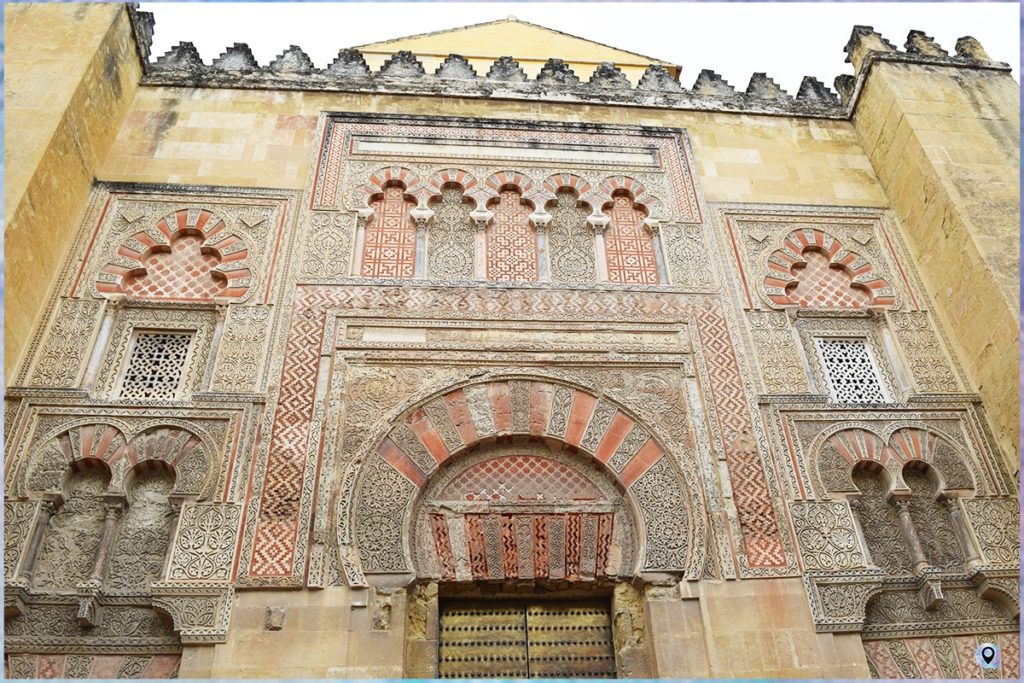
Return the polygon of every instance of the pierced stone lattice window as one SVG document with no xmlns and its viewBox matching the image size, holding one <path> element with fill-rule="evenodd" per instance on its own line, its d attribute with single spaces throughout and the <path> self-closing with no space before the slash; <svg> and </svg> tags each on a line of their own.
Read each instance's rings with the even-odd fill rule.
<svg viewBox="0 0 1024 683">
<path fill-rule="evenodd" d="M 173 399 L 177 397 L 180 387 L 188 353 L 194 333 L 160 332 L 141 332 L 136 334 L 132 348 L 129 362 L 123 378 L 120 396 L 124 398 L 141 399 Z"/>
<path fill-rule="evenodd" d="M 862 339 L 815 338 L 815 343 L 832 400 L 839 403 L 884 403 L 890 401 L 879 372 L 866 341 Z"/>
</svg>

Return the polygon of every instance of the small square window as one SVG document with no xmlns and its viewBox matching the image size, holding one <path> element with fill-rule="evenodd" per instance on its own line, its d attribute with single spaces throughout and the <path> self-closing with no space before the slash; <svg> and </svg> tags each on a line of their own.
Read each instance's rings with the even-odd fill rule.
<svg viewBox="0 0 1024 683">
<path fill-rule="evenodd" d="M 176 399 L 178 395 L 189 350 L 194 334 L 190 332 L 138 332 L 134 337 L 129 360 L 122 382 L 120 394 L 121 398 L 141 399 Z"/>
<path fill-rule="evenodd" d="M 832 400 L 839 403 L 885 403 L 891 401 L 869 347 L 865 339 L 815 338 L 815 346 L 822 364 L 824 374 Z"/>
</svg>

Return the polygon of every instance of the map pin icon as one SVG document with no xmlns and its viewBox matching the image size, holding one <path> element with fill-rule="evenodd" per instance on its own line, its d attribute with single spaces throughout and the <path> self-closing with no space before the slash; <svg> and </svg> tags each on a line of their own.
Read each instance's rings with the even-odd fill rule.
<svg viewBox="0 0 1024 683">
<path fill-rule="evenodd" d="M 995 651 L 993 647 L 989 646 L 984 646 L 981 651 L 981 655 L 985 663 L 991 663 L 995 656 Z"/>
</svg>

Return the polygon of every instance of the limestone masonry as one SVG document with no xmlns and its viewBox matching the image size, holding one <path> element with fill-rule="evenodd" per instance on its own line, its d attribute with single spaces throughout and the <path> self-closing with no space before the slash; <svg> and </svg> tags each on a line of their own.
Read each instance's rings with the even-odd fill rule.
<svg viewBox="0 0 1024 683">
<path fill-rule="evenodd" d="M 129 5 L 9 5 L 5 8 L 6 206 L 4 497 L 5 674 L 13 678 L 257 678 L 612 677 L 1019 678 L 1019 86 L 974 38 L 962 37 L 951 52 L 914 30 L 901 50 L 868 26 L 855 26 L 844 49 L 853 68 L 829 87 L 808 76 L 793 96 L 760 72 L 740 91 L 708 69 L 686 88 L 677 65 L 512 19 L 344 49 L 323 69 L 294 45 L 264 66 L 237 43 L 207 65 L 189 42 L 152 57 L 153 17 Z M 982 671 L 974 653 L 985 642 L 1002 648 L 1000 669 Z"/>
</svg>

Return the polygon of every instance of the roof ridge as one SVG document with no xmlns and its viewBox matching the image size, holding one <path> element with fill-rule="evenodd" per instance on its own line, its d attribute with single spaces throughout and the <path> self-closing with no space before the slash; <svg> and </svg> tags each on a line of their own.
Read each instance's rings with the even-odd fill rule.
<svg viewBox="0 0 1024 683">
<path fill-rule="evenodd" d="M 656 58 L 619 47 L 612 46 L 602 42 L 517 18 L 507 17 L 489 21 L 426 32 L 418 34 L 408 35 L 352 46 L 353 49 L 361 49 L 374 45 L 441 35 L 450 32 L 483 27 L 503 23 L 517 23 L 550 32 L 559 35 L 579 40 L 638 57 L 649 63 L 654 63 L 681 69 L 681 65 L 669 61 Z"/>
</svg>

